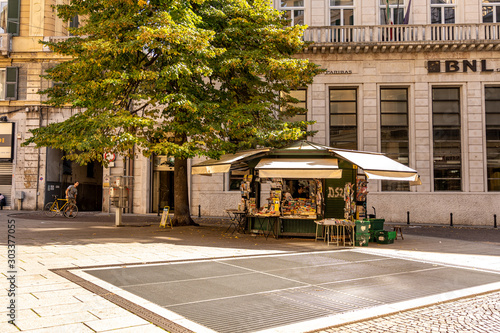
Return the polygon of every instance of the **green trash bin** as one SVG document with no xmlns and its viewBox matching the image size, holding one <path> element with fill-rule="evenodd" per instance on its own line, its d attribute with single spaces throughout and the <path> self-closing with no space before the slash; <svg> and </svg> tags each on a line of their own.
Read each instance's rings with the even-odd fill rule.
<svg viewBox="0 0 500 333">
<path fill-rule="evenodd" d="M 360 220 L 355 220 L 355 232 L 358 233 L 368 233 L 370 228 L 370 221 Z"/>
<path fill-rule="evenodd" d="M 370 237 L 370 233 L 368 232 L 357 232 L 355 235 L 355 246 L 368 246 L 369 241 Z"/>
<path fill-rule="evenodd" d="M 382 230 L 384 229 L 384 225 L 385 219 L 371 219 L 369 220 L 370 224 L 370 230 Z"/>
</svg>

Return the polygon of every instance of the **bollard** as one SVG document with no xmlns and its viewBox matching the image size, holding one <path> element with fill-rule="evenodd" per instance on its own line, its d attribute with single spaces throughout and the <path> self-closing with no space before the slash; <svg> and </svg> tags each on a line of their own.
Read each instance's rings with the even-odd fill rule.
<svg viewBox="0 0 500 333">
<path fill-rule="evenodd" d="M 198 218 L 201 218 L 201 205 L 199 205 L 198 208 Z"/>
<path fill-rule="evenodd" d="M 409 226 L 410 222 L 410 213 L 411 212 L 407 211 L 407 223 Z"/>
<path fill-rule="evenodd" d="M 450 213 L 450 226 L 453 227 L 453 213 Z"/>
<path fill-rule="evenodd" d="M 494 228 L 497 228 L 497 216 L 498 215 L 494 214 Z"/>
</svg>

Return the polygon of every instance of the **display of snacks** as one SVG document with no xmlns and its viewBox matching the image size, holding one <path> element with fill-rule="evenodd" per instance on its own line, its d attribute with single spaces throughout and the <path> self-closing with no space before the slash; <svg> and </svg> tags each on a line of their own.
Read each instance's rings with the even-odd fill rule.
<svg viewBox="0 0 500 333">
<path fill-rule="evenodd" d="M 300 198 L 300 199 L 289 201 L 284 201 L 282 204 L 282 214 L 285 216 L 304 216 L 309 217 L 316 216 L 317 213 L 315 201 L 311 199 L 304 199 Z"/>
<path fill-rule="evenodd" d="M 256 199 L 254 198 L 250 198 L 248 201 L 248 213 L 251 215 L 256 214 L 258 210 L 257 211 Z"/>
</svg>

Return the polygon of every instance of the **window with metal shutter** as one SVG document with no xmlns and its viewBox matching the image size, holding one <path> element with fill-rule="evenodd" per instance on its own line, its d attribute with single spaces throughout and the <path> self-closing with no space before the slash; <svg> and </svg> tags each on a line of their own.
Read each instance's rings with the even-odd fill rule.
<svg viewBox="0 0 500 333">
<path fill-rule="evenodd" d="M 7 67 L 6 70 L 5 94 L 5 99 L 8 100 L 17 100 L 18 92 L 18 80 L 19 68 L 17 67 Z"/>
<path fill-rule="evenodd" d="M 11 196 L 12 188 L 13 171 L 13 167 L 12 163 L 0 163 L 0 193 L 4 195 L 6 199 L 6 206 L 10 206 L 10 204 L 12 200 L 12 194 Z"/>
<path fill-rule="evenodd" d="M 20 0 L 9 0 L 8 2 L 7 19 L 7 33 L 9 33 L 15 36 L 19 36 L 19 32 L 20 10 Z"/>
</svg>

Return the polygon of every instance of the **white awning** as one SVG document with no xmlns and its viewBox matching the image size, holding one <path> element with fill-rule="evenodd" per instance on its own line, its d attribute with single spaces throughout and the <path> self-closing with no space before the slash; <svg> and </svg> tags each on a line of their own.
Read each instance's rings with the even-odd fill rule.
<svg viewBox="0 0 500 333">
<path fill-rule="evenodd" d="M 373 179 L 403 181 L 420 182 L 417 171 L 406 166 L 382 154 L 367 152 L 358 152 L 333 149 L 331 151 L 361 168 L 365 173 L 368 179 Z"/>
<path fill-rule="evenodd" d="M 231 168 L 234 164 L 237 164 L 250 157 L 253 157 L 258 154 L 267 152 L 270 150 L 267 148 L 265 149 L 259 149 L 244 151 L 233 154 L 228 154 L 221 156 L 220 160 L 211 159 L 198 163 L 192 166 L 192 174 L 209 175 L 215 173 L 220 173 L 229 172 Z"/>
<path fill-rule="evenodd" d="M 278 158 L 263 158 L 257 165 L 255 169 L 259 170 L 259 177 L 264 178 L 298 178 L 302 179 L 307 178 L 334 178 L 338 179 L 342 177 L 342 170 L 338 168 L 338 160 L 333 158 L 316 159 Z"/>
<path fill-rule="evenodd" d="M 376 180 L 374 179 L 384 180 L 405 181 L 416 182 L 419 178 L 417 174 L 413 173 L 394 172 L 382 171 L 370 171 L 364 170 L 364 172 L 367 177 L 367 179 L 371 179 Z"/>
</svg>

